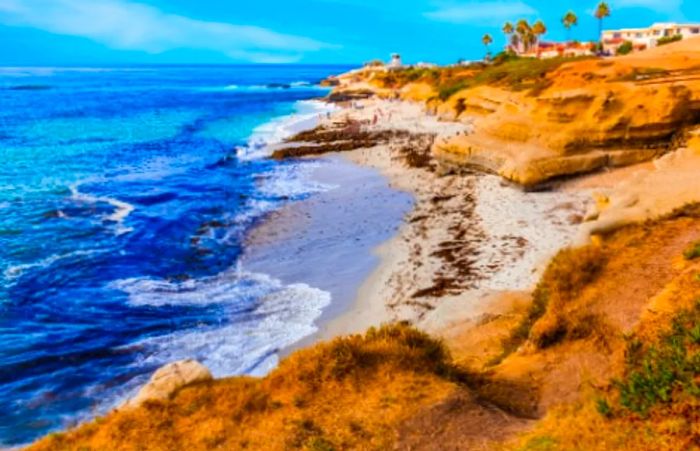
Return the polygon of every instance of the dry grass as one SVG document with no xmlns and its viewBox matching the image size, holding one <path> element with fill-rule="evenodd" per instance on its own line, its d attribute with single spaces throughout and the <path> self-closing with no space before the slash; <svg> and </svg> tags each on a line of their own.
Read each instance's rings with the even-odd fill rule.
<svg viewBox="0 0 700 451">
<path fill-rule="evenodd" d="M 387 449 L 395 439 L 395 426 L 413 412 L 448 396 L 455 388 L 449 356 L 443 344 L 405 325 L 395 325 L 370 330 L 366 334 L 342 338 L 295 353 L 265 379 L 239 377 L 185 387 L 167 402 L 152 402 L 136 409 L 116 412 L 63 434 L 54 434 L 31 446 L 31 450 L 86 450 L 261 449 L 305 449 L 320 450 L 343 449 Z"/>
<path fill-rule="evenodd" d="M 540 349 L 546 348 L 555 344 L 566 338 L 572 339 L 587 338 L 601 321 L 594 313 L 572 309 L 572 302 L 579 297 L 583 289 L 599 275 L 606 262 L 606 257 L 602 247 L 590 245 L 579 249 L 567 249 L 560 252 L 551 262 L 543 278 L 535 292 L 536 313 L 540 312 L 543 304 L 545 310 L 537 322 L 530 330 L 529 339 Z"/>
<path fill-rule="evenodd" d="M 690 206 L 664 220 L 622 228 L 595 245 L 564 250 L 553 259 L 536 289 L 533 305 L 504 344 L 510 351 L 526 342 L 528 350 L 510 355 L 484 372 L 467 377 L 453 365 L 444 344 L 404 324 L 372 329 L 365 334 L 342 338 L 295 353 L 265 379 L 233 378 L 183 388 L 168 401 L 151 403 L 134 410 L 116 412 L 64 434 L 53 434 L 30 448 L 35 450 L 188 449 L 311 449 L 391 449 L 402 443 L 436 449 L 460 449 L 463 444 L 505 437 L 529 425 L 528 421 L 504 414 L 503 410 L 531 418 L 549 408 L 548 413 L 531 432 L 506 446 L 520 450 L 589 450 L 690 449 L 700 447 L 700 316 L 700 261 L 683 258 L 683 252 L 700 239 L 700 223 L 697 206 Z M 468 381 L 471 392 L 458 382 Z M 468 433 L 472 442 L 459 436 Z"/>
<path fill-rule="evenodd" d="M 607 263 L 594 282 L 584 289 L 577 303 L 583 303 L 593 313 L 608 312 L 606 318 L 613 329 L 608 333 L 623 337 L 620 325 L 633 324 L 632 332 L 624 334 L 625 339 L 615 339 L 613 349 L 606 351 L 611 364 L 605 379 L 596 381 L 578 401 L 552 408 L 534 430 L 512 443 L 508 448 L 519 450 L 670 450 L 700 449 L 700 387 L 700 263 L 683 258 L 684 249 L 696 242 L 700 229 L 695 208 L 687 214 L 678 214 L 667 220 L 626 228 L 606 238 L 603 248 Z M 568 345 L 545 350 L 547 354 L 560 356 L 572 347 Z M 634 309 L 622 310 L 625 321 L 613 317 L 625 307 L 634 305 Z M 584 299 L 598 299 L 597 305 L 585 304 Z M 632 277 L 626 280 L 622 271 L 629 273 Z"/>
<path fill-rule="evenodd" d="M 498 363 L 529 339 L 539 348 L 545 348 L 556 343 L 568 335 L 573 338 L 586 338 L 599 321 L 593 314 L 567 315 L 567 307 L 580 293 L 583 288 L 597 277 L 605 263 L 604 253 L 600 247 L 591 245 L 586 247 L 561 250 L 551 261 L 533 294 L 533 299 L 528 313 L 503 343 L 503 353 L 491 363 Z"/>
<path fill-rule="evenodd" d="M 519 439 L 513 448 L 519 450 L 619 450 L 623 451 L 650 450 L 687 450 L 700 448 L 700 429 L 696 426 L 700 420 L 700 391 L 697 386 L 700 375 L 699 355 L 700 333 L 700 308 L 695 300 L 694 307 L 687 307 L 695 296 L 700 296 L 700 283 L 690 274 L 685 274 L 679 283 L 686 291 L 673 301 L 681 311 L 673 316 L 670 326 L 666 326 L 658 338 L 650 342 L 643 333 L 629 336 L 622 377 L 611 379 L 609 385 L 600 388 L 599 393 L 579 403 L 562 406 L 552 410 L 534 431 Z"/>
</svg>

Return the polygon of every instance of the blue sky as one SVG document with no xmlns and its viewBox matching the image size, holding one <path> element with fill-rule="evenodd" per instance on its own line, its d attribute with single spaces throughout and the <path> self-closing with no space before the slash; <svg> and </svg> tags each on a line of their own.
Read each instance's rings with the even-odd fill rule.
<svg viewBox="0 0 700 451">
<path fill-rule="evenodd" d="M 0 65 L 77 65 L 169 63 L 358 63 L 376 58 L 387 58 L 390 52 L 400 52 L 407 61 L 453 62 L 460 58 L 477 59 L 485 53 L 479 38 L 488 31 L 495 37 L 494 48 L 502 46 L 505 39 L 499 31 L 504 20 L 543 19 L 549 28 L 547 39 L 563 39 L 565 34 L 560 22 L 561 16 L 570 8 L 579 15 L 579 25 L 573 32 L 573 37 L 580 40 L 596 38 L 598 24 L 591 15 L 597 0 L 212 0 L 0 0 Z M 613 15 L 605 23 L 606 27 L 646 26 L 656 21 L 700 22 L 700 0 L 609 0 Z"/>
</svg>

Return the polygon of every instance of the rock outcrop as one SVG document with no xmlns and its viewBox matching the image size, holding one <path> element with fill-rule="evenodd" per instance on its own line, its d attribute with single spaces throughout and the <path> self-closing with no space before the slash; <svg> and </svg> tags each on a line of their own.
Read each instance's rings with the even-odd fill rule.
<svg viewBox="0 0 700 451">
<path fill-rule="evenodd" d="M 199 382 L 211 381 L 213 378 L 211 373 L 205 366 L 194 360 L 189 359 L 171 363 L 159 368 L 152 376 L 148 383 L 142 387 L 138 394 L 124 405 L 125 408 L 132 408 L 140 406 L 146 401 L 167 399 L 178 390 L 187 385 Z"/>
<path fill-rule="evenodd" d="M 440 114 L 451 119 L 469 118 L 474 121 L 476 132 L 470 135 L 451 138 L 435 142 L 434 153 L 448 164 L 472 166 L 490 171 L 525 186 L 533 186 L 557 177 L 589 172 L 605 167 L 624 166 L 656 158 L 682 145 L 684 132 L 700 122 L 700 59 L 687 61 L 687 68 L 670 71 L 652 68 L 653 61 L 637 61 L 634 66 L 622 59 L 611 61 L 584 61 L 566 64 L 548 75 L 549 86 L 535 96 L 530 92 L 515 92 L 502 87 L 481 86 L 459 92 L 438 108 Z"/>
<path fill-rule="evenodd" d="M 700 38 L 695 38 L 628 56 L 605 59 L 594 58 L 550 65 L 522 61 L 472 69 L 443 68 L 427 75 L 417 70 L 388 75 L 377 70 L 363 69 L 336 77 L 333 97 L 341 99 L 352 98 L 355 94 L 372 92 L 379 97 L 418 101 L 445 120 L 471 122 L 475 131 L 467 136 L 460 135 L 436 140 L 432 152 L 447 166 L 467 166 L 491 172 L 529 188 L 556 178 L 590 172 L 604 168 L 625 166 L 657 158 L 684 145 L 685 132 L 700 123 Z"/>
<path fill-rule="evenodd" d="M 685 207 L 700 201 L 700 182 L 697 177 L 700 172 L 700 130 L 691 133 L 687 146 L 656 160 L 652 170 L 643 170 L 619 184 L 610 191 L 597 193 L 598 202 L 588 216 L 588 222 L 582 224 L 579 240 L 580 244 L 586 243 L 591 235 L 603 234 L 630 224 L 663 218 L 681 210 Z"/>
</svg>

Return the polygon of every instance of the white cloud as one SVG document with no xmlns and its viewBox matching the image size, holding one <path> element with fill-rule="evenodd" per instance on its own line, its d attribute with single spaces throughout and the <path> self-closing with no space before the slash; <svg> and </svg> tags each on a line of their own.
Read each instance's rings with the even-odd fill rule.
<svg viewBox="0 0 700 451">
<path fill-rule="evenodd" d="M 537 11 L 522 1 L 516 0 L 503 0 L 501 1 L 473 1 L 466 3 L 455 3 L 447 4 L 432 12 L 425 13 L 425 16 L 433 20 L 452 23 L 465 24 L 465 23 L 491 25 L 498 24 L 507 20 L 514 21 L 524 17 L 535 15 Z"/>
<path fill-rule="evenodd" d="M 0 0 L 0 24 L 31 27 L 57 34 L 86 37 L 114 49 L 143 51 L 156 53 L 185 48 L 220 52 L 232 58 L 254 62 L 292 62 L 300 59 L 304 52 L 316 51 L 333 46 L 305 37 L 283 34 L 261 27 L 198 20 L 179 15 L 169 14 L 149 5 L 122 0 Z"/>
</svg>

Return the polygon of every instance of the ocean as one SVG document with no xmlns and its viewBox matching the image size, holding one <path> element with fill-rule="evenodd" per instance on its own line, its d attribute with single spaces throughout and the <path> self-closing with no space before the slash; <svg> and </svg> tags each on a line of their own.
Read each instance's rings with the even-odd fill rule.
<svg viewBox="0 0 700 451">
<path fill-rule="evenodd" d="M 351 69 L 343 66 L 176 66 L 119 68 L 0 68 L 0 405 L 0 445 L 17 445 L 109 410 L 134 392 L 158 366 L 178 359 L 195 358 L 207 365 L 215 376 L 242 374 L 263 375 L 277 364 L 279 351 L 314 332 L 314 322 L 331 301 L 329 292 L 303 283 L 285 283 L 269 274 L 247 270 L 240 262 L 246 234 L 270 212 L 333 187 L 309 177 L 314 161 L 273 161 L 266 158 L 265 144 L 278 141 L 312 122 L 331 107 L 314 99 L 327 93 L 316 84 L 326 76 Z"/>
</svg>

